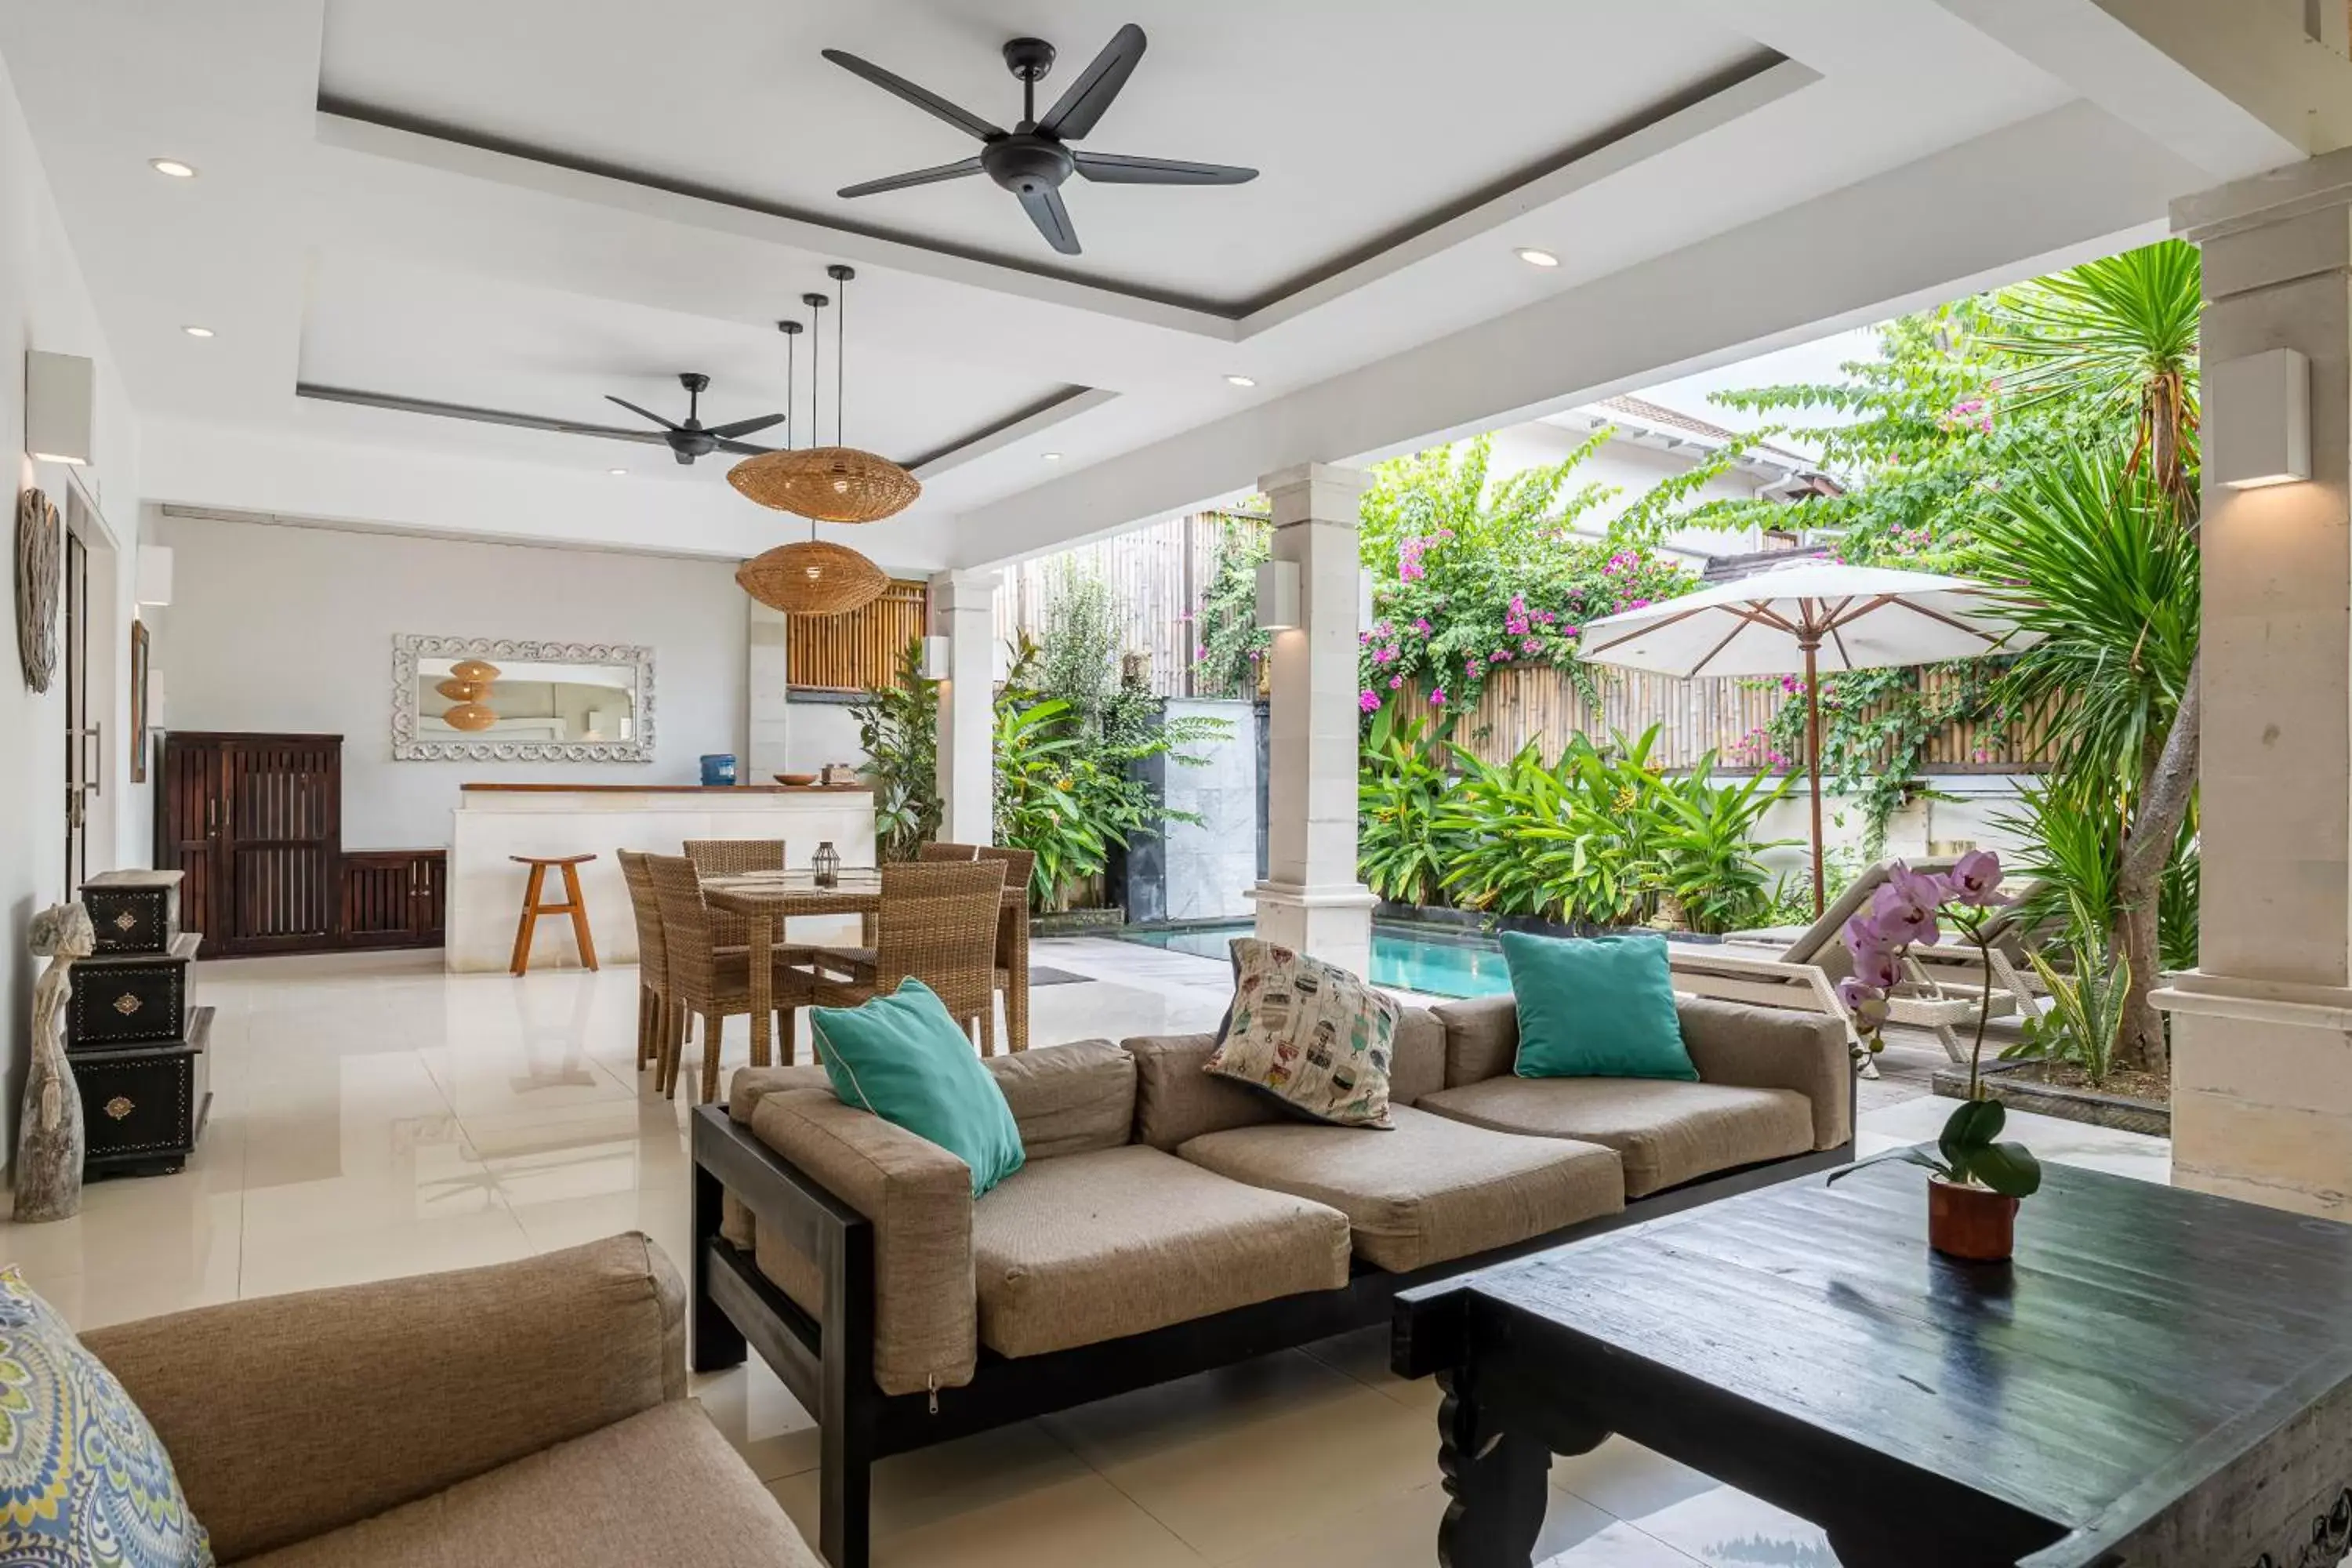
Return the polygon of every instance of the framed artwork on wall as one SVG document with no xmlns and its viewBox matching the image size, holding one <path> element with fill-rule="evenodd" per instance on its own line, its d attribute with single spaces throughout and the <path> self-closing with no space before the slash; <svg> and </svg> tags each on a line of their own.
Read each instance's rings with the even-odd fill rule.
<svg viewBox="0 0 2352 1568">
<path fill-rule="evenodd" d="M 130 777 L 132 784 L 146 783 L 149 712 L 150 634 L 142 622 L 134 618 L 131 630 L 130 688 Z"/>
</svg>

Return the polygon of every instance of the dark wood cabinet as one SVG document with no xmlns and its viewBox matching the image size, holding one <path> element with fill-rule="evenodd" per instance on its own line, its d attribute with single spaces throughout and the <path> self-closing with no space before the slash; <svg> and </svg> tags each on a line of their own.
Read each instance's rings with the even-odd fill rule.
<svg viewBox="0 0 2352 1568">
<path fill-rule="evenodd" d="M 341 931 L 343 946 L 358 948 L 434 946 L 443 942 L 447 861 L 445 848 L 345 851 L 341 859 Z"/>
<path fill-rule="evenodd" d="M 155 858 L 157 868 L 184 871 L 181 898 L 184 919 L 204 935 L 204 957 L 319 950 L 337 945 L 340 939 L 341 736 L 173 731 L 163 737 L 156 805 Z"/>
</svg>

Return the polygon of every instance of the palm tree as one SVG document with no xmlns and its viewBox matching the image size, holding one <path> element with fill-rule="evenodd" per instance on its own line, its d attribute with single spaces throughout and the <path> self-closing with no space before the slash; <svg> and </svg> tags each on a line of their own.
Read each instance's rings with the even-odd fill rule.
<svg viewBox="0 0 2352 1568">
<path fill-rule="evenodd" d="M 2021 690 L 2068 693 L 2065 770 L 2082 781 L 2102 780 L 2124 826 L 2116 876 L 2113 950 L 2126 957 L 2132 973 L 2119 1055 L 2126 1063 L 2161 1073 L 2168 1064 L 2160 1018 L 2148 1000 L 2159 964 L 2158 914 L 2163 882 L 2194 801 L 2200 728 L 2196 545 L 2200 254 L 2177 239 L 2122 254 L 2004 293 L 1995 310 L 2001 331 L 1990 344 L 2021 373 L 2006 399 L 2013 406 L 2062 398 L 2084 412 L 2087 438 L 2105 421 L 2128 420 L 2130 454 L 2119 467 L 2087 457 L 2066 471 L 2044 475 L 2007 504 L 1987 540 L 1996 579 L 2023 582 L 2044 607 L 2037 616 L 2048 639 L 2021 660 L 2012 678 Z"/>
</svg>

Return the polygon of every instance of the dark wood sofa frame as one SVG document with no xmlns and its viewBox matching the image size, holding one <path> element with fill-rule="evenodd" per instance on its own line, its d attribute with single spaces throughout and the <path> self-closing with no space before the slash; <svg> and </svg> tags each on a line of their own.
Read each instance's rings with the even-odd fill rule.
<svg viewBox="0 0 2352 1568">
<path fill-rule="evenodd" d="M 875 1241 L 872 1224 L 714 1104 L 693 1111 L 691 1366 L 703 1373 L 740 1365 L 753 1347 L 820 1426 L 820 1538 L 817 1545 L 829 1568 L 868 1568 L 870 1470 L 874 1461 L 1389 1321 L 1399 1292 L 1742 1192 L 1852 1163 L 1854 1142 L 1733 1169 L 1628 1202 L 1622 1209 L 1512 1245 L 1401 1274 L 1355 1262 L 1346 1287 L 1284 1297 L 1121 1338 L 1015 1359 L 982 1348 L 973 1378 L 961 1386 L 891 1396 L 873 1382 Z M 751 1257 L 721 1236 L 722 1194 L 730 1190 L 756 1220 L 814 1262 L 824 1285 L 821 1323 L 760 1272 Z M 1848 1078 L 1848 1127 L 1853 1125 L 1853 1079 Z"/>
</svg>

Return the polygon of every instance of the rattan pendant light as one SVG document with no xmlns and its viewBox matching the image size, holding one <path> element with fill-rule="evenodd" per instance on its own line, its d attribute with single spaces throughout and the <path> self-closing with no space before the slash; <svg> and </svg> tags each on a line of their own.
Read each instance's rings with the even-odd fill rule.
<svg viewBox="0 0 2352 1568">
<path fill-rule="evenodd" d="M 856 551 L 815 538 L 815 519 L 811 520 L 809 540 L 772 548 L 739 567 L 735 580 L 753 599 L 788 615 L 824 616 L 853 612 L 876 601 L 888 586 L 887 575 Z M 802 326 L 796 321 L 779 322 L 788 342 L 788 409 L 796 388 L 796 340 Z M 738 466 L 730 479 L 747 495 L 754 494 L 739 477 L 743 467 L 775 457 L 807 455 L 792 450 L 792 432 L 788 425 L 785 449 Z M 813 386 L 811 427 L 814 432 L 815 392 Z"/>
<path fill-rule="evenodd" d="M 920 482 L 904 468 L 878 455 L 841 444 L 845 338 L 845 284 L 856 275 L 850 267 L 835 263 L 827 271 L 842 287 L 842 309 L 836 315 L 836 389 L 835 445 L 774 451 L 743 460 L 730 470 L 729 480 L 742 494 L 760 504 L 818 521 L 839 523 L 864 523 L 880 521 L 903 510 L 920 495 Z M 813 371 L 812 439 L 818 435 L 814 412 L 822 371 Z M 811 293 L 803 299 L 817 312 L 829 302 L 824 295 Z M 812 350 L 821 354 L 821 331 L 814 335 Z"/>
</svg>

